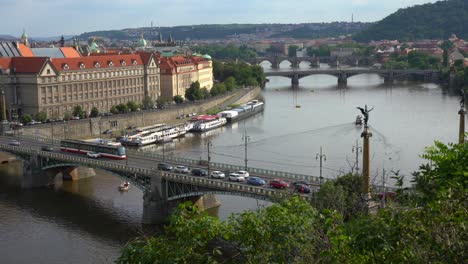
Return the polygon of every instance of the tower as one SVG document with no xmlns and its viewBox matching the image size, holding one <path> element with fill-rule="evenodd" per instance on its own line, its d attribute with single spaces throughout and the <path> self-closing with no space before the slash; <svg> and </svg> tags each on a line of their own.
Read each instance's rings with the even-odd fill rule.
<svg viewBox="0 0 468 264">
<path fill-rule="evenodd" d="M 65 43 L 64 37 L 62 34 L 60 41 L 60 47 L 64 47 Z"/>
<path fill-rule="evenodd" d="M 25 29 L 23 29 L 23 32 L 21 36 L 21 41 L 24 45 L 29 46 L 28 37 L 28 36 L 25 31 Z"/>
</svg>

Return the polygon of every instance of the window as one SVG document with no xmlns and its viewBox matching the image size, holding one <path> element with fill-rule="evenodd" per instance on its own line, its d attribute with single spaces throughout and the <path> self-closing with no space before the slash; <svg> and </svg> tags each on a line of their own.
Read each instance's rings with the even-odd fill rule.
<svg viewBox="0 0 468 264">
<path fill-rule="evenodd" d="M 65 63 L 66 64 L 63 64 L 62 68 L 65 70 L 69 70 L 69 65 Z"/>
<path fill-rule="evenodd" d="M 84 69 L 85 68 L 85 64 L 84 63 L 80 63 L 79 67 L 81 68 L 79 69 Z"/>
<path fill-rule="evenodd" d="M 109 61 L 108 64 L 109 67 L 113 67 L 114 65 L 112 61 Z"/>
<path fill-rule="evenodd" d="M 95 62 L 94 64 L 95 68 L 100 68 L 100 63 L 99 62 Z"/>
<path fill-rule="evenodd" d="M 122 59 L 121 64 L 122 66 L 126 66 L 126 62 L 123 60 Z"/>
<path fill-rule="evenodd" d="M 50 69 L 47 69 L 46 73 L 47 71 L 47 75 L 48 74 L 52 73 L 50 71 Z"/>
</svg>

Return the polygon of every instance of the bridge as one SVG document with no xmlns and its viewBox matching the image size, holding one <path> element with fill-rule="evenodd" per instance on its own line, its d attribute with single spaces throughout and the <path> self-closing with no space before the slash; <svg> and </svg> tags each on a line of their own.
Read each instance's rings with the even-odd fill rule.
<svg viewBox="0 0 468 264">
<path fill-rule="evenodd" d="M 331 65 L 329 66 L 337 67 L 341 65 L 358 66 L 369 66 L 375 63 L 375 58 L 370 56 L 361 56 L 353 55 L 345 57 L 337 57 L 333 56 L 323 57 L 291 57 L 283 55 L 273 55 L 269 56 L 266 56 L 249 59 L 245 59 L 241 60 L 254 65 L 258 65 L 263 62 L 267 62 L 271 63 L 271 68 L 275 69 L 279 69 L 279 65 L 283 62 L 286 61 L 291 63 L 291 68 L 297 69 L 302 62 L 307 62 L 311 68 L 318 68 L 320 65 L 320 63 L 327 63 Z"/>
<path fill-rule="evenodd" d="M 399 70 L 389 69 L 366 68 L 360 69 L 355 69 L 334 68 L 330 69 L 324 69 L 302 70 L 276 71 L 265 72 L 266 77 L 275 76 L 280 76 L 290 78 L 293 85 L 299 85 L 299 79 L 313 75 L 329 75 L 337 77 L 338 84 L 347 84 L 347 79 L 353 76 L 361 74 L 376 74 L 384 78 L 384 83 L 393 83 L 397 79 L 401 79 L 410 76 L 421 76 L 426 81 L 434 82 L 439 80 L 439 71 L 435 70 L 404 69 Z"/>
<path fill-rule="evenodd" d="M 103 170 L 129 182 L 134 186 L 142 190 L 144 194 L 142 223 L 161 223 L 165 221 L 170 212 L 180 201 L 189 200 L 195 202 L 213 197 L 213 194 L 227 194 L 248 197 L 258 199 L 274 201 L 293 193 L 293 189 L 280 190 L 264 186 L 254 186 L 239 182 L 232 182 L 222 179 L 214 179 L 158 170 L 156 168 L 157 163 L 162 161 L 177 165 L 186 165 L 192 168 L 197 167 L 206 168 L 205 164 L 200 166 L 200 160 L 196 160 L 174 157 L 163 157 L 157 154 L 145 153 L 129 149 L 127 153 L 128 159 L 124 161 L 120 160 L 92 159 L 76 154 L 61 152 L 59 148 L 59 140 L 37 138 L 19 137 L 22 146 L 13 146 L 6 144 L 12 137 L 0 137 L 0 151 L 9 153 L 23 161 L 24 172 L 23 181 L 27 182 L 30 188 L 51 185 L 57 176 L 74 178 L 70 176 L 78 167 L 84 167 Z M 249 168 L 249 174 L 262 177 L 267 180 L 273 178 L 279 178 L 289 182 L 303 180 L 310 181 L 315 188 L 320 185 L 320 177 L 254 168 Z M 241 166 L 210 162 L 211 170 L 232 171 L 244 170 L 244 166 Z M 54 147 L 54 151 L 42 151 L 40 147 L 45 145 Z M 313 195 L 300 195 L 307 200 L 312 200 Z"/>
</svg>

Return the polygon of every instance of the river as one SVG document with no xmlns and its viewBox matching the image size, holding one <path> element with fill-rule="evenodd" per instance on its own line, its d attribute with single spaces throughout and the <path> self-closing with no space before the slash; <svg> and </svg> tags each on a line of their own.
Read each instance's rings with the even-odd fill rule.
<svg viewBox="0 0 468 264">
<path fill-rule="evenodd" d="M 383 79 L 376 75 L 360 75 L 349 78 L 347 88 L 338 88 L 335 77 L 321 75 L 302 78 L 298 89 L 291 89 L 290 79 L 279 77 L 271 77 L 262 94 L 266 104 L 265 112 L 234 125 L 197 135 L 189 135 L 164 147 L 164 154 L 206 159 L 208 140 L 212 145 L 212 161 L 244 165 L 245 149 L 243 136 L 248 136 L 247 152 L 248 166 L 301 173 L 320 176 L 319 162 L 316 158 L 321 146 L 326 159 L 323 163 L 323 177 L 330 178 L 349 172 L 355 165 L 355 154 L 351 151 L 357 140 L 360 144 L 360 129 L 353 124 L 359 112 L 355 107 L 367 105 L 374 108 L 370 114 L 369 122 L 373 135 L 371 139 L 371 168 L 374 184 L 380 184 L 383 167 L 386 171 L 399 170 L 405 175 L 408 185 L 410 173 L 418 168 L 422 161 L 419 155 L 436 140 L 444 142 L 453 142 L 457 141 L 459 98 L 445 91 L 435 84 L 397 82 L 393 85 L 383 85 Z M 96 177 L 73 182 L 58 182 L 54 188 L 27 190 L 20 192 L 0 191 L 0 251 L 3 263 L 108 263 L 116 260 L 122 246 L 131 238 L 150 231 L 142 231 L 140 220 L 142 212 L 142 192 L 133 187 L 126 193 L 117 192 L 120 179 L 99 170 Z M 265 202 L 232 196 L 218 196 L 223 205 L 212 213 L 224 219 L 232 213 L 265 205 Z M 147 151 L 163 152 L 161 146 L 148 147 Z M 281 70 L 287 69 L 288 62 L 280 64 Z M 301 64 L 302 69 L 308 65 Z"/>
</svg>

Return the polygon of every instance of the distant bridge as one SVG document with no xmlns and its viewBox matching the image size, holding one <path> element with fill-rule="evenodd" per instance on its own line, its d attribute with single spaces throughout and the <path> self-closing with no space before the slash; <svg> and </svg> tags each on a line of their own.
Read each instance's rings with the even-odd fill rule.
<svg viewBox="0 0 468 264">
<path fill-rule="evenodd" d="M 394 80 L 409 76 L 415 75 L 423 77 L 424 81 L 434 82 L 439 80 L 439 71 L 435 70 L 404 69 L 403 70 L 381 69 L 368 68 L 366 69 L 324 69 L 302 70 L 278 71 L 265 72 L 266 77 L 275 76 L 280 76 L 290 78 L 293 85 L 299 85 L 299 79 L 309 76 L 314 75 L 329 75 L 337 77 L 338 84 L 347 84 L 347 79 L 350 77 L 361 74 L 376 74 L 383 77 L 385 83 L 393 83 Z"/>
</svg>

